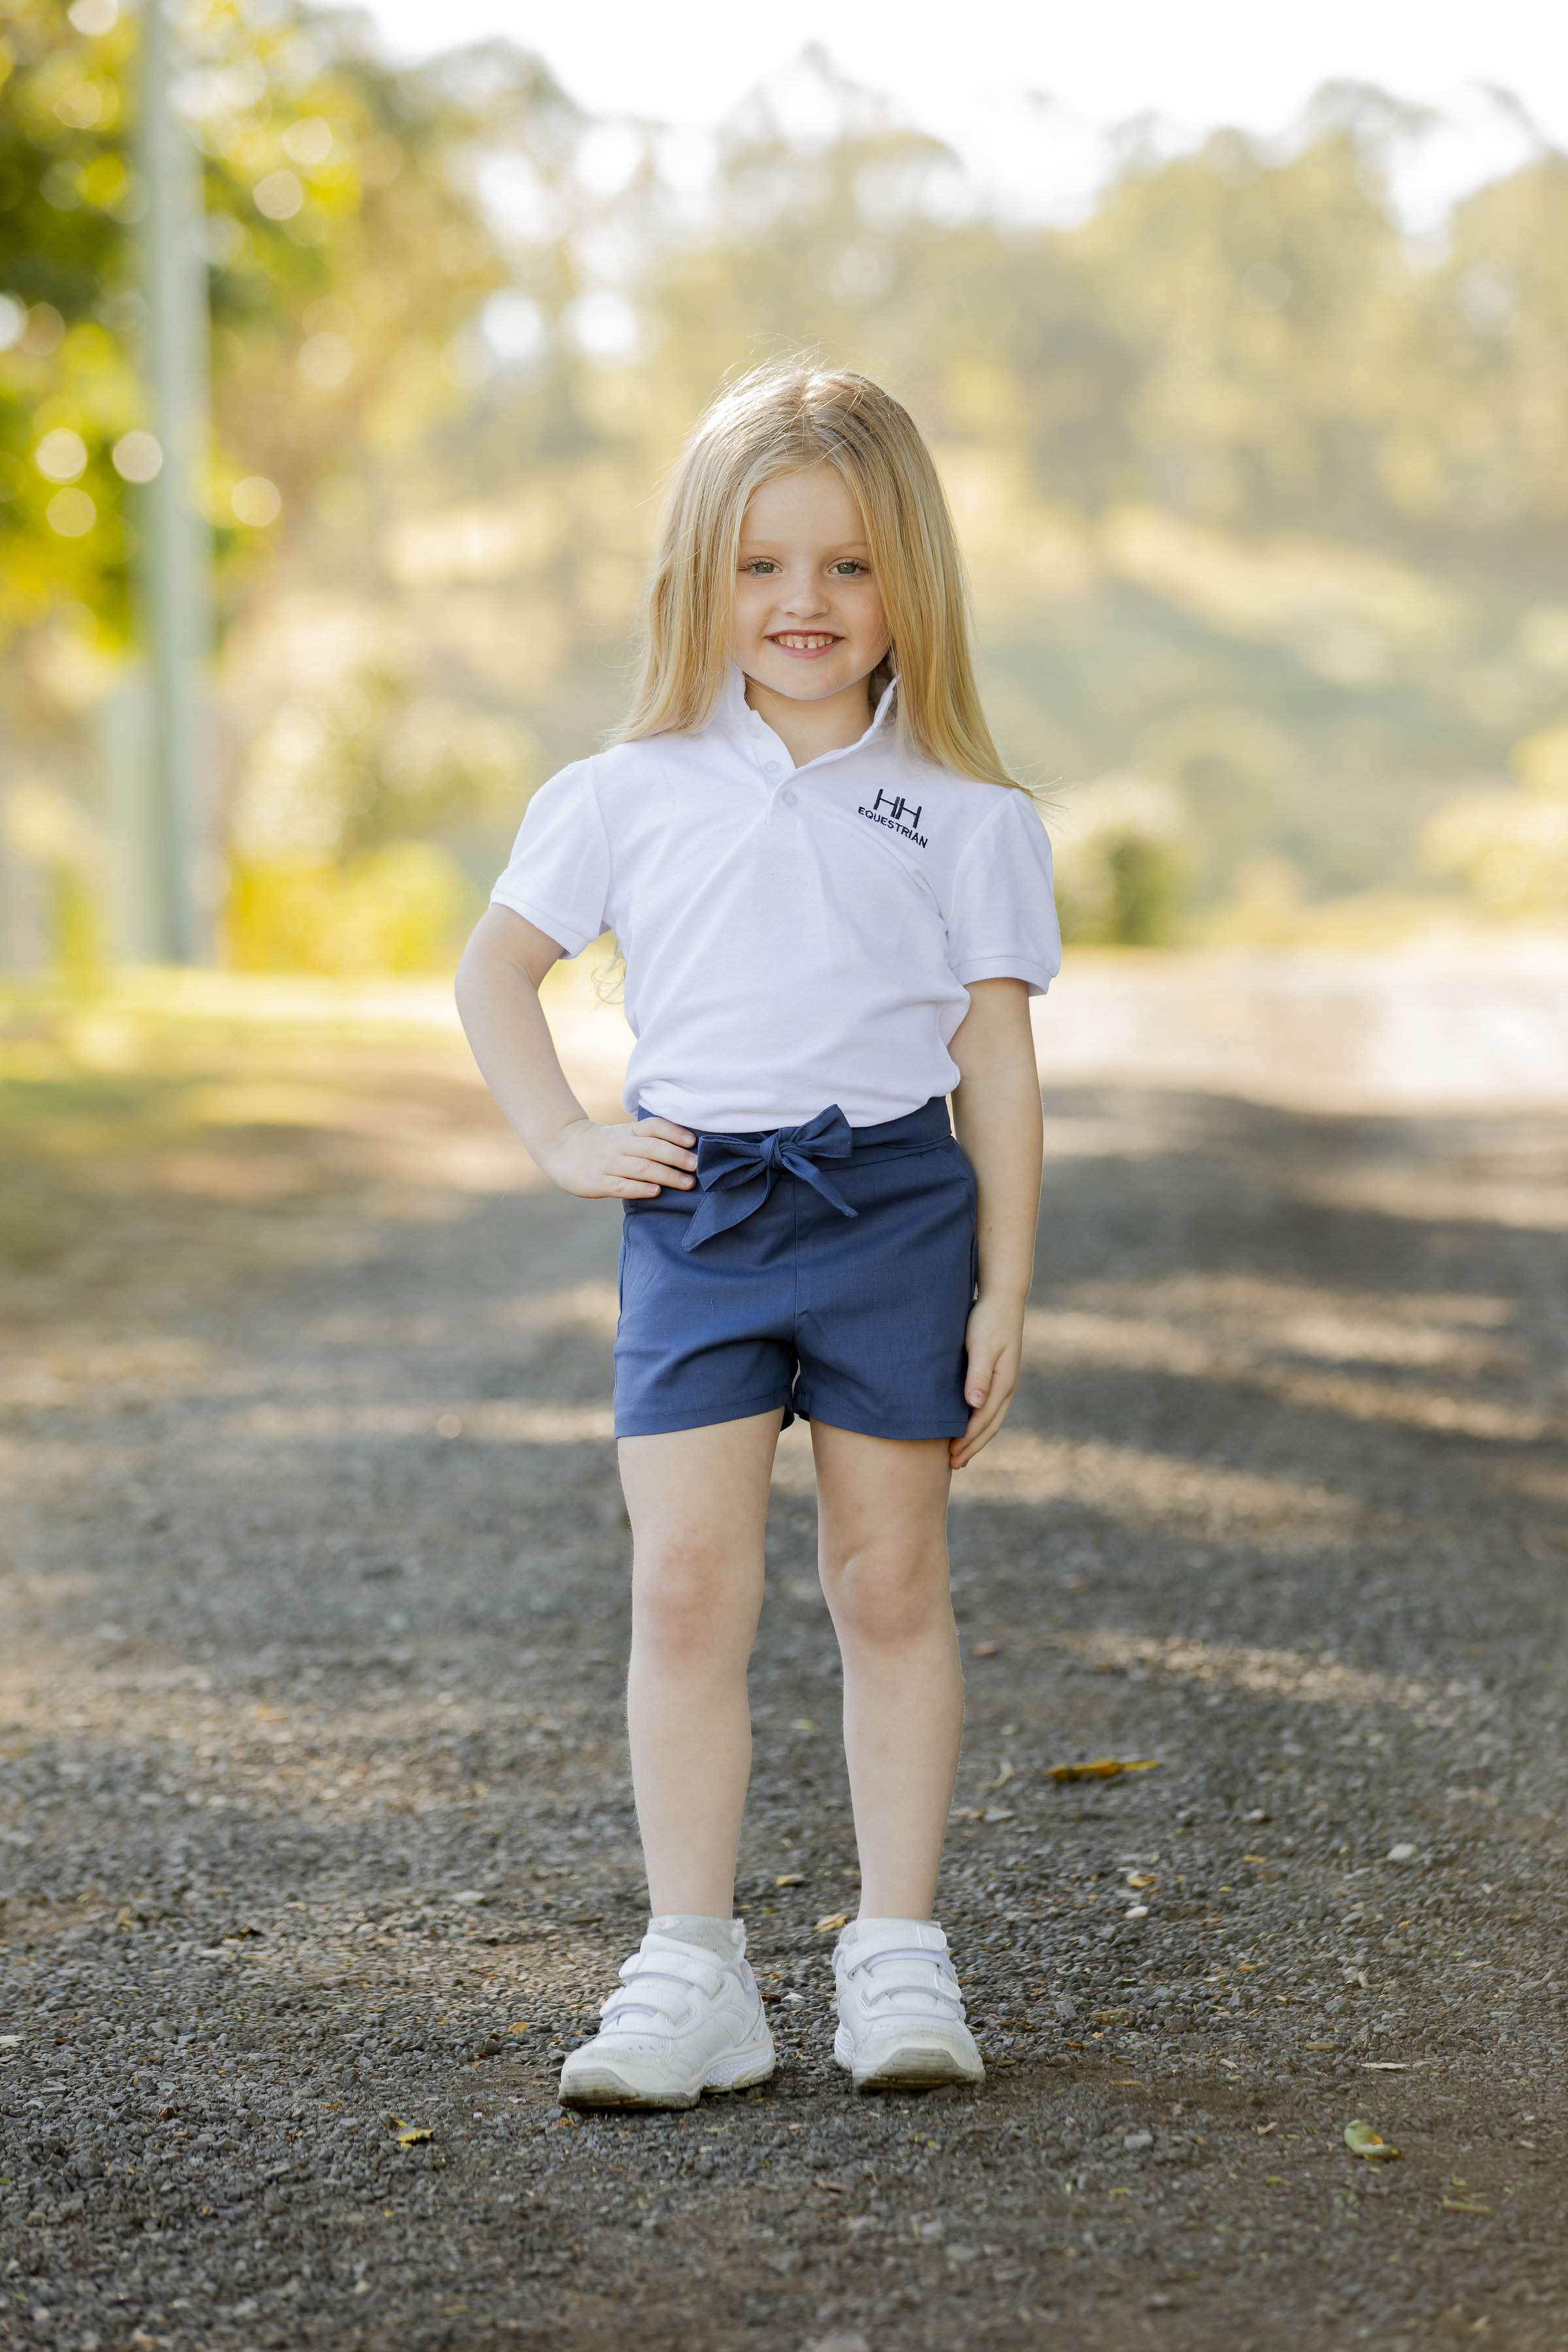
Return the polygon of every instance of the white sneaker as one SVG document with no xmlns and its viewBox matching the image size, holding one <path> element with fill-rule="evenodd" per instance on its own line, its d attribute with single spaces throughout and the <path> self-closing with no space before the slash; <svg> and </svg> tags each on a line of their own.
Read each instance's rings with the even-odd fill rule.
<svg viewBox="0 0 1568 2352">
<path fill-rule="evenodd" d="M 649 1928 L 639 1948 L 620 1968 L 621 1987 L 601 2006 L 602 2026 L 596 2037 L 567 2056 L 556 2096 L 563 2105 L 595 2107 L 690 2108 L 705 2090 L 731 2090 L 761 2083 L 774 2074 L 775 2055 L 766 2017 L 744 1950 L 744 1927 L 734 1921 L 732 1957 L 722 1958 L 702 1947 Z"/>
<path fill-rule="evenodd" d="M 835 2058 L 852 2074 L 857 2089 L 918 2087 L 984 2081 L 984 2069 L 977 2046 L 964 2021 L 964 2004 L 950 1962 L 945 1935 L 933 1920 L 860 1919 L 845 1929 L 833 1954 L 840 2022 L 835 2037 Z"/>
</svg>

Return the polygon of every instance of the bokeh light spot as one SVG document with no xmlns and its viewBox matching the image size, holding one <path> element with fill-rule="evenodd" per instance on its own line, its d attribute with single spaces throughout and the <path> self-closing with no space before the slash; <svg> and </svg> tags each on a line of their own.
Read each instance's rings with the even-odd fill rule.
<svg viewBox="0 0 1568 2352">
<path fill-rule="evenodd" d="M 231 494 L 231 502 L 235 514 L 242 523 L 254 528 L 263 528 L 277 520 L 281 509 L 282 500 L 277 487 L 267 478 L 253 475 L 236 484 Z"/>
<path fill-rule="evenodd" d="M 133 429 L 116 443 L 112 451 L 112 462 L 117 471 L 125 481 L 135 484 L 144 484 L 156 477 L 163 462 L 161 446 L 153 435 L 142 429 Z"/>
<path fill-rule="evenodd" d="M 292 161 L 308 168 L 326 162 L 332 150 L 333 135 L 331 124 L 323 117 L 310 117 L 293 123 L 283 132 L 281 144 Z"/>
<path fill-rule="evenodd" d="M 70 488 L 59 491 L 49 502 L 46 511 L 50 528 L 62 537 L 72 538 L 84 536 L 91 530 L 97 519 L 97 509 L 91 498 L 79 488 Z"/>
<path fill-rule="evenodd" d="M 353 348 L 345 337 L 334 331 L 323 331 L 310 336 L 301 347 L 297 360 L 300 370 L 309 382 L 321 388 L 332 388 L 344 382 L 352 370 L 353 362 Z"/>
<path fill-rule="evenodd" d="M 270 219 L 280 221 L 291 218 L 300 212 L 304 201 L 303 186 L 294 173 L 284 170 L 268 174 L 257 184 L 253 192 L 253 198 L 258 211 Z"/>
<path fill-rule="evenodd" d="M 35 450 L 35 464 L 46 478 L 59 483 L 75 481 L 84 470 L 88 461 L 87 445 L 79 434 L 68 427 L 59 427 L 47 434 Z"/>
</svg>

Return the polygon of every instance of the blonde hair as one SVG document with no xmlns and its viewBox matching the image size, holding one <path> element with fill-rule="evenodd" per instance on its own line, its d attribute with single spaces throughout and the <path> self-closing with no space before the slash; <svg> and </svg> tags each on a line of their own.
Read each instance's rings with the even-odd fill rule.
<svg viewBox="0 0 1568 2352">
<path fill-rule="evenodd" d="M 760 367 L 726 389 L 700 417 L 673 471 L 646 593 L 642 660 L 631 710 L 613 740 L 628 740 L 705 727 L 721 700 L 729 672 L 734 582 L 742 520 L 751 496 L 770 478 L 826 462 L 837 468 L 858 505 L 892 641 L 884 675 L 899 674 L 897 722 L 900 739 L 925 759 L 980 781 L 1013 785 L 992 740 L 974 679 L 966 583 L 947 500 L 928 448 L 909 413 L 884 387 L 859 373 L 795 362 Z"/>
</svg>

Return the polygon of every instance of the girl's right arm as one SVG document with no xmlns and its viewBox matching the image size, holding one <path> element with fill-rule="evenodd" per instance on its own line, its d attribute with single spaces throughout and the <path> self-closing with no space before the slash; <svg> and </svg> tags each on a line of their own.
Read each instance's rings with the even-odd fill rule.
<svg viewBox="0 0 1568 2352">
<path fill-rule="evenodd" d="M 479 920 L 464 953 L 455 982 L 458 1012 L 478 1066 L 508 1119 L 540 1168 L 566 1192 L 586 1197 L 651 1198 L 663 1187 L 691 1189 L 697 1164 L 693 1134 L 662 1118 L 605 1125 L 590 1119 L 576 1100 L 562 1068 L 537 992 L 546 973 L 565 952 L 560 944 L 508 908 L 493 904 Z"/>
</svg>

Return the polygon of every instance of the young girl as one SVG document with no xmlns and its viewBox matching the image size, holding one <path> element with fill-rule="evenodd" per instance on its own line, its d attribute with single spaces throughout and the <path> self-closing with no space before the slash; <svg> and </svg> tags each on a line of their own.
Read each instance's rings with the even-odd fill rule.
<svg viewBox="0 0 1568 2352">
<path fill-rule="evenodd" d="M 932 1901 L 956 1770 L 963 1697 L 944 1545 L 949 1482 L 996 1433 L 1017 1381 L 1041 1171 L 1042 1121 L 1026 999 L 1047 989 L 1059 961 L 1046 833 L 993 747 L 973 677 L 961 561 L 932 460 L 905 409 L 864 375 L 796 365 L 762 369 L 721 396 L 700 421 L 675 471 L 648 591 L 646 656 L 632 712 L 611 750 L 566 769 L 538 792 L 458 974 L 458 1006 L 481 1070 L 525 1146 L 563 1190 L 624 1202 L 615 1415 L 635 1551 L 627 1728 L 652 1918 L 593 2040 L 566 2058 L 558 2095 L 569 2105 L 676 2107 L 771 2075 L 774 2051 L 733 1911 L 733 1875 L 752 1750 L 745 1677 L 763 1595 L 764 1510 L 780 1428 L 809 1417 L 819 1497 L 820 1574 L 843 1657 L 845 1741 L 861 1870 L 861 1916 L 838 1939 L 837 2060 L 863 2089 L 984 2079 Z M 630 1124 L 587 1119 L 562 1073 L 536 992 L 546 971 L 612 928 L 625 955 Z"/>
</svg>

